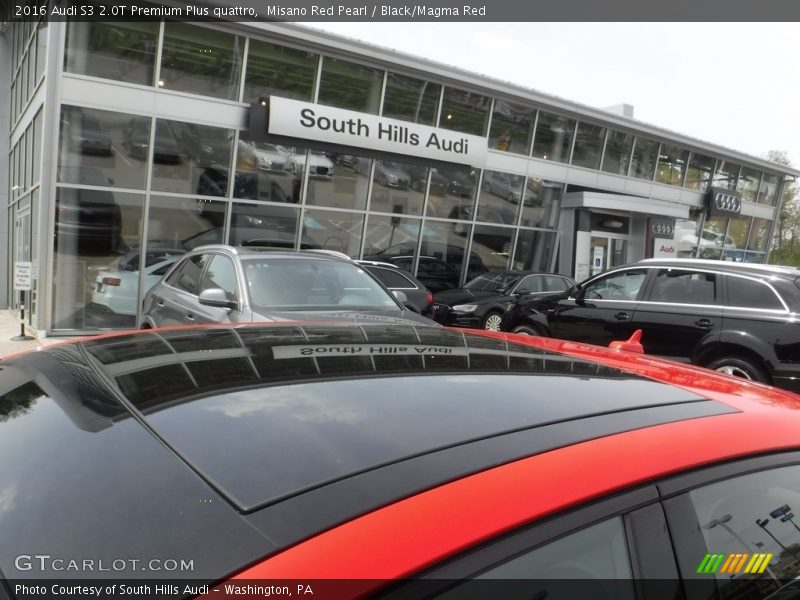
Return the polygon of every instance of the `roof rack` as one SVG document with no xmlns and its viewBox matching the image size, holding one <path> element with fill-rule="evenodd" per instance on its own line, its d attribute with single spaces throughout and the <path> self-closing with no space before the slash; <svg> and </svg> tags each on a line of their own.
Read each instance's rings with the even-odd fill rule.
<svg viewBox="0 0 800 600">
<path fill-rule="evenodd" d="M 344 253 L 339 251 L 324 249 L 306 249 L 302 252 L 319 253 L 323 254 L 348 261 L 352 261 L 351 257 Z"/>
<path fill-rule="evenodd" d="M 768 271 L 777 273 L 794 274 L 800 274 L 800 269 L 789 266 L 754 263 L 727 261 L 708 259 L 684 258 L 649 258 L 638 261 L 640 263 L 680 263 L 693 264 L 741 268 L 755 270 Z"/>
</svg>

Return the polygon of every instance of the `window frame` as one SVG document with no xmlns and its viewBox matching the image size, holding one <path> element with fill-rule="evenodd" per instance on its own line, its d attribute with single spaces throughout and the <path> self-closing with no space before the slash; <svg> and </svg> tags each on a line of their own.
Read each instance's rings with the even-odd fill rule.
<svg viewBox="0 0 800 600">
<path fill-rule="evenodd" d="M 390 290 L 408 290 L 415 291 L 421 289 L 416 286 L 412 280 L 410 279 L 402 272 L 400 267 L 393 268 L 374 265 L 362 265 L 362 268 L 373 276 L 385 287 Z M 390 273 L 403 279 L 409 285 L 405 287 L 390 286 L 388 282 L 384 281 L 378 273 Z"/>
<path fill-rule="evenodd" d="M 178 292 L 191 296 L 195 298 L 199 297 L 200 290 L 199 287 L 212 254 L 209 252 L 204 252 L 185 257 L 175 266 L 175 270 L 170 272 L 163 281 L 163 284 Z M 196 287 L 196 291 L 192 292 L 179 285 L 180 274 L 183 269 L 192 259 L 202 260 L 205 258 L 207 262 L 202 262 L 197 276 Z M 173 276 L 178 279 L 173 280 Z"/>
<path fill-rule="evenodd" d="M 639 588 L 646 579 L 663 579 L 677 576 L 677 566 L 666 526 L 666 518 L 660 505 L 657 487 L 652 484 L 629 489 L 519 528 L 511 532 L 475 546 L 418 573 L 391 588 L 378 597 L 386 600 L 433 595 L 446 591 L 455 581 L 468 580 L 502 563 L 613 518 L 621 519 L 634 587 L 641 598 Z M 650 526 L 645 529 L 642 524 L 649 522 Z M 675 578 L 676 589 L 681 584 Z"/>
<path fill-rule="evenodd" d="M 718 593 L 717 580 L 694 577 L 700 559 L 703 555 L 698 556 L 699 551 L 707 548 L 689 493 L 698 488 L 748 475 L 791 466 L 800 466 L 800 451 L 789 451 L 775 454 L 753 457 L 747 457 L 734 461 L 693 470 L 657 482 L 656 486 L 661 496 L 674 548 L 675 555 L 683 581 L 692 581 L 692 586 L 683 585 L 687 600 L 704 600 Z"/>
<path fill-rule="evenodd" d="M 649 292 L 650 282 L 654 276 L 654 271 L 653 267 L 645 266 L 632 266 L 608 272 L 604 272 L 580 285 L 578 292 L 580 301 L 590 300 L 592 303 L 597 302 L 612 302 L 641 303 L 647 296 L 647 292 Z M 586 298 L 586 289 L 590 286 L 601 280 L 605 280 L 628 272 L 628 271 L 644 270 L 644 277 L 634 298 L 630 299 L 590 298 Z"/>
<path fill-rule="evenodd" d="M 209 257 L 202 270 L 198 282 L 198 298 L 200 293 L 206 289 L 212 288 L 205 288 L 204 284 L 207 280 L 208 273 L 209 269 L 216 259 L 226 260 L 233 270 L 234 277 L 236 282 L 236 290 L 234 291 L 232 300 L 235 300 L 241 307 L 241 295 L 242 285 L 240 280 L 239 271 L 237 267 L 237 261 L 231 257 L 225 254 L 217 252 L 207 253 Z M 227 293 L 228 291 L 223 288 L 219 288 Z"/>
<path fill-rule="evenodd" d="M 721 308 L 725 306 L 724 302 L 725 296 L 723 290 L 724 283 L 723 282 L 725 273 L 711 269 L 698 268 L 694 268 L 690 266 L 678 266 L 660 265 L 652 269 L 649 282 L 647 282 L 647 287 L 641 301 L 645 303 L 657 304 L 663 306 L 691 306 L 712 307 Z M 690 274 L 696 273 L 711 274 L 716 278 L 715 285 L 715 290 L 714 303 L 671 302 L 654 298 L 655 287 L 661 271 L 675 271 Z"/>
<path fill-rule="evenodd" d="M 724 308 L 745 311 L 768 312 L 778 314 L 788 314 L 790 310 L 780 293 L 768 282 L 758 278 L 732 273 L 726 273 L 724 277 L 723 290 L 723 304 Z M 733 278 L 742 279 L 750 281 L 768 288 L 772 293 L 782 308 L 749 307 L 734 305 L 731 300 L 731 288 L 736 285 L 732 280 Z"/>
</svg>

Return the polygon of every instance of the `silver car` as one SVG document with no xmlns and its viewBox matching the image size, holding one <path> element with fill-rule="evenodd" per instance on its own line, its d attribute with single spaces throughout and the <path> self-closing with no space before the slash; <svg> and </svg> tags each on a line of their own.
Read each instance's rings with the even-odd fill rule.
<svg viewBox="0 0 800 600">
<path fill-rule="evenodd" d="M 401 292 L 391 293 L 361 266 L 342 255 L 320 251 L 281 251 L 220 245 L 201 246 L 187 254 L 144 297 L 142 328 L 206 323 L 330 319 L 358 322 L 383 322 L 401 325 L 423 325 L 438 326 L 435 322 L 419 315 L 401 304 L 407 300 Z"/>
</svg>

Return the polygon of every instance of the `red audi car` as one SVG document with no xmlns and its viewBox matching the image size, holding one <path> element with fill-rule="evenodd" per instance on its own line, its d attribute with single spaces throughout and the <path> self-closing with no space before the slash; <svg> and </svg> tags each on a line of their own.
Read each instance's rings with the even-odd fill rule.
<svg viewBox="0 0 800 600">
<path fill-rule="evenodd" d="M 32 598 L 30 586 L 43 585 L 55 595 L 102 580 L 137 581 L 148 598 L 204 597 L 423 598 L 784 598 L 793 592 L 800 569 L 800 396 L 763 385 L 630 352 L 544 338 L 421 327 L 284 323 L 164 329 L 83 339 L 0 361 L 0 598 Z"/>
</svg>

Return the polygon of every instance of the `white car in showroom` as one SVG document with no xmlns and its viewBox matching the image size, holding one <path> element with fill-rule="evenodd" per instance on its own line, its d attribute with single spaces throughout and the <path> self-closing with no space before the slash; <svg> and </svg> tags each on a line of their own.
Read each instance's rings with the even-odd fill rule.
<svg viewBox="0 0 800 600">
<path fill-rule="evenodd" d="M 118 315 L 135 316 L 137 312 L 140 252 L 136 249 L 127 253 L 111 268 L 98 272 L 91 286 L 92 303 L 101 309 Z M 157 283 L 179 257 L 185 254 L 185 250 L 172 248 L 147 251 L 145 262 L 143 285 L 143 292 L 148 291 Z"/>
</svg>

